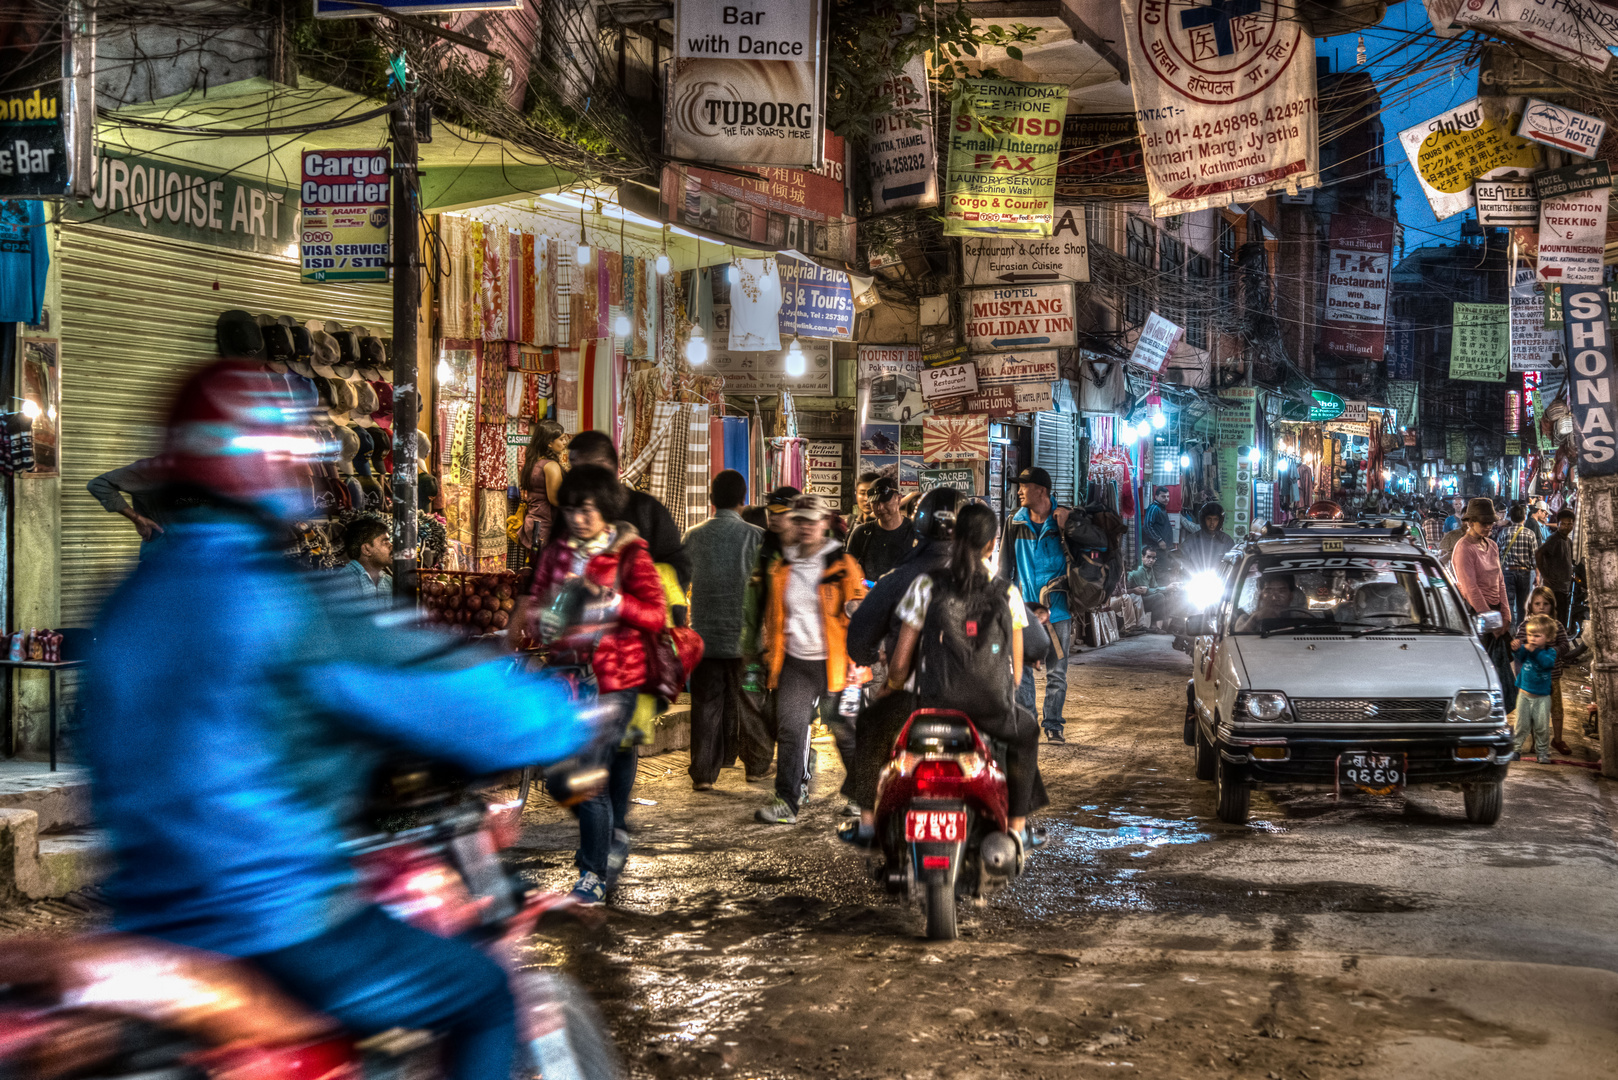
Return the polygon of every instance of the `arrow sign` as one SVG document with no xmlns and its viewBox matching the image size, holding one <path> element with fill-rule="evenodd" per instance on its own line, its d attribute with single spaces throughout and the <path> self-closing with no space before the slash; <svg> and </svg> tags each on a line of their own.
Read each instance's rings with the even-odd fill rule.
<svg viewBox="0 0 1618 1080">
<path fill-rule="evenodd" d="M 995 349 L 1011 349 L 1050 344 L 1051 340 L 1049 337 L 1042 336 L 1038 337 L 1014 338 L 996 338 L 991 341 L 991 347 Z"/>
<path fill-rule="evenodd" d="M 998 280 L 1012 284 L 1023 282 L 1043 282 L 1060 280 L 1059 275 L 1054 273 L 1011 273 L 999 275 Z"/>
<path fill-rule="evenodd" d="M 962 265 L 967 286 L 990 286 L 1007 283 L 1085 282 L 1091 280 L 1083 206 L 1059 204 L 1056 208 L 1053 232 L 1050 238 L 994 236 L 965 237 L 962 241 Z"/>
</svg>

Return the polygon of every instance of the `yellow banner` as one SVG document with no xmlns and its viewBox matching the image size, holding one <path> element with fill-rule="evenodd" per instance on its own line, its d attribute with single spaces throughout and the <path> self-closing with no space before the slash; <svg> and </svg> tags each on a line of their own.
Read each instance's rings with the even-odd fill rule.
<svg viewBox="0 0 1618 1080">
<path fill-rule="evenodd" d="M 1021 83 L 1000 79 L 961 79 L 952 106 L 945 202 L 945 234 L 953 236 L 998 235 L 1050 236 L 1053 230 L 1056 171 L 1067 107 L 1068 87 L 1058 84 Z"/>
</svg>

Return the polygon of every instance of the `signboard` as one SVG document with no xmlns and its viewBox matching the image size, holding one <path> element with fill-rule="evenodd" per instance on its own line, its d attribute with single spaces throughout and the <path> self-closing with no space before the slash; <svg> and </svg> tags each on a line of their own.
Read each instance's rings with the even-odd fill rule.
<svg viewBox="0 0 1618 1080">
<path fill-rule="evenodd" d="M 1340 356 L 1374 361 L 1383 359 L 1395 226 L 1391 221 L 1360 214 L 1334 214 L 1330 226 L 1329 259 L 1322 341 L 1325 348 Z"/>
<path fill-rule="evenodd" d="M 1508 305 L 1467 303 L 1456 302 L 1453 306 L 1453 328 L 1450 359 L 1449 379 L 1456 380 L 1503 382 L 1507 377 L 1509 345 L 1509 326 Z"/>
<path fill-rule="evenodd" d="M 1607 127 L 1606 121 L 1566 107 L 1531 98 L 1527 103 L 1517 133 L 1521 137 L 1587 158 L 1595 156 Z"/>
<path fill-rule="evenodd" d="M 965 78 L 957 80 L 952 108 L 945 190 L 945 236 L 996 235 L 1050 236 L 1052 230 L 1056 167 L 1067 106 L 1068 88 L 1065 84 L 1021 83 L 995 78 Z"/>
<path fill-rule="evenodd" d="M 964 404 L 965 411 L 972 413 L 981 413 L 994 417 L 1000 417 L 1012 415 L 1019 411 L 1017 404 L 1018 394 L 1018 387 L 1012 385 L 982 386 L 980 378 L 980 389 L 966 398 Z"/>
<path fill-rule="evenodd" d="M 66 4 L 5 4 L 6 13 L 0 16 L 0 200 L 65 195 L 72 184 L 72 163 L 69 151 L 70 112 L 72 104 L 63 75 L 65 58 L 72 50 L 63 41 L 71 35 Z"/>
<path fill-rule="evenodd" d="M 1550 356 L 1560 350 L 1561 334 L 1543 327 L 1543 298 L 1536 290 L 1535 272 L 1531 267 L 1519 264 L 1516 268 L 1509 296 L 1510 320 L 1510 372 L 1551 370 Z"/>
<path fill-rule="evenodd" d="M 922 457 L 924 461 L 949 461 L 988 460 L 989 453 L 988 416 L 967 414 L 954 416 L 928 416 L 922 420 Z"/>
<path fill-rule="evenodd" d="M 924 469 L 919 472 L 919 489 L 922 495 L 937 488 L 952 488 L 960 491 L 967 495 L 976 495 L 975 470 L 969 467 L 962 468 Z"/>
<path fill-rule="evenodd" d="M 1052 382 L 1060 377 L 1058 353 L 1054 349 L 1007 353 L 975 354 L 973 358 L 977 371 L 979 387 L 1002 386 L 1014 386 L 1021 383 Z"/>
<path fill-rule="evenodd" d="M 522 10 L 525 0 L 365 0 L 371 6 L 385 8 L 388 12 L 409 15 L 455 13 L 494 10 Z M 360 8 L 340 0 L 313 0 L 313 17 L 326 19 L 375 17 L 377 12 Z"/>
<path fill-rule="evenodd" d="M 1307 421 L 1317 423 L 1333 420 L 1342 416 L 1346 408 L 1344 400 L 1328 391 L 1318 389 L 1311 391 L 1310 403 L 1294 400 L 1284 401 L 1281 410 L 1281 418 L 1294 421 Z"/>
<path fill-rule="evenodd" d="M 389 149 L 311 150 L 302 154 L 300 242 L 301 280 L 305 282 L 358 281 L 385 281 L 389 278 L 391 177 Z"/>
<path fill-rule="evenodd" d="M 1536 267 L 1537 278 L 1542 281 L 1573 284 L 1597 284 L 1602 281 L 1610 186 L 1602 186 L 1596 189 L 1557 198 L 1545 198 L 1541 200 Z"/>
<path fill-rule="evenodd" d="M 1536 173 L 1533 178 L 1536 194 L 1541 200 L 1583 193 L 1611 186 L 1610 165 L 1604 160 L 1599 160 Z"/>
<path fill-rule="evenodd" d="M 1134 194 L 1145 179 L 1144 157 L 1135 116 L 1131 113 L 1105 114 L 1069 113 L 1065 118 L 1056 175 L 1056 194 L 1058 198 L 1104 197 Z"/>
<path fill-rule="evenodd" d="M 889 345 L 861 345 L 857 350 L 857 383 L 859 392 L 864 395 L 867 419 L 899 422 L 919 415 L 928 408 L 920 393 L 921 352 L 918 346 L 911 344 Z"/>
<path fill-rule="evenodd" d="M 1618 47 L 1618 11 L 1602 3 L 1583 0 L 1486 0 L 1467 0 L 1460 3 L 1453 16 L 1454 26 L 1483 30 L 1503 37 L 1517 39 L 1558 59 L 1572 62 L 1605 73 L 1612 57 L 1608 49 Z"/>
<path fill-rule="evenodd" d="M 923 369 L 920 373 L 921 393 L 924 400 L 931 401 L 935 399 L 955 397 L 971 393 L 977 390 L 976 366 L 969 361 L 942 367 Z"/>
<path fill-rule="evenodd" d="M 664 113 L 664 153 L 673 158 L 691 161 L 815 168 L 823 165 L 823 0 L 683 0 L 675 6 L 675 57 L 668 66 Z"/>
<path fill-rule="evenodd" d="M 880 95 L 891 103 L 891 111 L 872 118 L 867 154 L 873 211 L 879 214 L 901 209 L 937 206 L 938 200 L 936 149 L 932 117 L 928 107 L 928 83 L 924 57 L 920 53 L 909 60 L 898 76 L 884 81 Z"/>
<path fill-rule="evenodd" d="M 963 322 L 966 342 L 973 351 L 1045 348 L 1076 345 L 1076 324 L 1073 289 L 1071 285 L 1015 286 L 963 292 Z"/>
<path fill-rule="evenodd" d="M 990 237 L 965 237 L 962 241 L 962 256 L 965 284 L 970 286 L 1089 281 L 1089 264 L 1084 209 L 1082 205 L 1056 205 L 1053 232 L 1049 238 Z"/>
<path fill-rule="evenodd" d="M 805 467 L 811 471 L 843 468 L 843 443 L 833 441 L 811 441 L 806 442 L 805 451 Z"/>
<path fill-rule="evenodd" d="M 1420 384 L 1415 381 L 1390 379 L 1386 384 L 1386 396 L 1388 403 L 1395 411 L 1400 425 L 1413 428 L 1415 424 L 1417 414 L 1416 409 Z"/>
<path fill-rule="evenodd" d="M 840 510 L 843 481 L 843 444 L 839 442 L 810 440 L 805 444 L 805 493 L 821 495 L 829 500 L 834 510 Z"/>
<path fill-rule="evenodd" d="M 800 343 L 806 362 L 806 373 L 797 379 L 785 375 L 785 350 L 771 351 L 733 351 L 713 346 L 708 363 L 710 373 L 724 377 L 724 393 L 731 394 L 773 393 L 785 388 L 795 394 L 829 396 L 832 392 L 831 342 L 807 340 Z"/>
<path fill-rule="evenodd" d="M 778 324 L 782 340 L 794 335 L 804 338 L 851 340 L 855 313 L 849 277 L 845 272 L 829 269 L 817 263 L 781 256 L 776 259 L 783 295 Z"/>
<path fill-rule="evenodd" d="M 68 221 L 94 222 L 101 226 L 285 258 L 285 251 L 297 233 L 296 191 L 236 173 L 225 173 L 167 160 L 115 153 L 104 148 L 96 160 L 90 201 L 66 200 L 60 210 Z"/>
<path fill-rule="evenodd" d="M 1149 314 L 1128 360 L 1129 363 L 1155 373 L 1160 373 L 1173 349 L 1183 337 L 1184 329 L 1153 311 Z"/>
<path fill-rule="evenodd" d="M 1315 43 L 1301 23 L 1290 17 L 1296 6 L 1294 0 L 1252 0 L 1209 4 L 1186 0 L 1121 0 L 1130 82 L 1139 123 L 1151 207 L 1159 217 L 1265 198 L 1271 190 L 1316 187 L 1319 167 Z"/>
<path fill-rule="evenodd" d="M 666 165 L 661 176 L 660 209 L 664 220 L 709 234 L 771 249 L 791 248 L 809 255 L 850 263 L 855 258 L 855 220 L 846 214 L 846 146 L 841 138 L 827 131 L 822 137 L 824 164 L 814 169 L 770 168 L 753 177 L 681 164 Z"/>
<path fill-rule="evenodd" d="M 1513 134 L 1521 99 L 1473 99 L 1399 133 L 1399 139 L 1437 219 L 1442 220 L 1474 206 L 1472 185 L 1476 179 L 1491 179 L 1494 172 L 1519 170 L 1525 175 L 1539 163 L 1541 156 L 1538 146 Z"/>
<path fill-rule="evenodd" d="M 1539 219 L 1538 199 L 1532 180 L 1477 180 L 1473 186 L 1479 224 L 1487 226 L 1536 226 Z"/>
<path fill-rule="evenodd" d="M 1446 442 L 1445 457 L 1447 461 L 1456 464 L 1464 464 L 1468 459 L 1466 438 L 1465 431 L 1460 429 L 1451 429 L 1446 432 Z"/>
<path fill-rule="evenodd" d="M 1570 396 L 1579 451 L 1579 470 L 1581 478 L 1618 473 L 1618 448 L 1615 444 L 1615 416 L 1612 391 L 1615 375 L 1608 293 L 1604 290 L 1592 288 L 1564 288 L 1563 296 Z M 1539 415 L 1536 389 L 1535 416 Z"/>
<path fill-rule="evenodd" d="M 1021 383 L 1014 387 L 1017 412 L 1046 412 L 1055 410 L 1051 383 Z"/>
<path fill-rule="evenodd" d="M 1364 400 L 1346 400 L 1344 404 L 1344 409 L 1338 419 L 1344 422 L 1355 422 L 1364 423 L 1369 421 L 1368 402 Z"/>
</svg>

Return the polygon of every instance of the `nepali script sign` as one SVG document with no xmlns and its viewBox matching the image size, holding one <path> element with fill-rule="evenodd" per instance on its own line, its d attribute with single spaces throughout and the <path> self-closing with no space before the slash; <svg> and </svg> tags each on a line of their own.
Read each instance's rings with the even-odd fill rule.
<svg viewBox="0 0 1618 1080">
<path fill-rule="evenodd" d="M 1319 184 L 1315 51 L 1313 39 L 1292 15 L 1294 0 L 1215 0 L 1121 0 L 1131 85 L 1141 133 L 1151 207 L 1159 218 L 1264 197 L 1272 188 L 1308 189 Z"/>
</svg>

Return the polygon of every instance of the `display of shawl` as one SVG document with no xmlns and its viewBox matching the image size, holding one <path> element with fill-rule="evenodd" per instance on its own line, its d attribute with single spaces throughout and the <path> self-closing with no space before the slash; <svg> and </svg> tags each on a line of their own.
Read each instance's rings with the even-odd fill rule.
<svg viewBox="0 0 1618 1080">
<path fill-rule="evenodd" d="M 507 336 L 508 304 L 510 285 L 510 233 L 503 226 L 485 224 L 483 249 L 484 253 L 479 300 L 482 316 L 481 337 L 486 341 L 506 340 Z"/>
<path fill-rule="evenodd" d="M 658 355 L 659 299 L 662 283 L 656 272 L 655 259 L 638 259 L 637 264 L 637 280 L 633 320 L 637 345 L 635 357 L 656 362 Z"/>
<path fill-rule="evenodd" d="M 497 571 L 505 568 L 508 539 L 506 531 L 507 501 L 503 490 L 480 490 L 478 494 L 476 555 L 479 572 Z"/>
<path fill-rule="evenodd" d="M 439 303 L 440 333 L 445 338 L 470 338 L 474 332 L 471 310 L 477 289 L 473 279 L 468 240 L 469 223 L 466 219 L 451 215 L 441 215 L 439 233 L 442 246 L 443 270 L 443 285 Z"/>
<path fill-rule="evenodd" d="M 659 399 L 668 395 L 664 373 L 660 368 L 650 367 L 628 374 L 624 384 L 624 429 L 622 437 L 623 455 L 626 459 L 637 458 L 650 438 L 654 407 Z"/>
<path fill-rule="evenodd" d="M 779 331 L 779 313 L 784 299 L 775 260 L 769 257 L 762 259 L 735 259 L 731 265 L 729 348 L 734 351 L 776 351 L 782 348 Z"/>
<path fill-rule="evenodd" d="M 649 490 L 651 485 L 649 479 L 653 462 L 676 425 L 677 415 L 672 403 L 659 403 L 658 408 L 665 404 L 671 406 L 668 410 L 659 412 L 649 424 L 649 436 L 642 449 L 620 467 L 620 477 L 624 483 L 638 490 Z"/>
<path fill-rule="evenodd" d="M 749 422 L 746 417 L 737 417 L 728 416 L 719 418 L 723 429 L 723 467 L 738 471 L 751 482 L 750 459 L 750 439 Z"/>
<path fill-rule="evenodd" d="M 512 233 L 511 284 L 511 315 L 508 333 L 510 340 L 518 342 L 534 342 L 535 324 L 535 237 L 530 234 Z"/>
<path fill-rule="evenodd" d="M 529 342 L 542 346 L 555 345 L 554 301 L 552 297 L 554 278 L 554 262 L 548 253 L 552 243 L 549 237 L 539 235 L 532 237 L 531 247 L 525 243 L 525 252 L 530 268 L 528 276 L 530 287 L 528 302 L 531 306 L 531 317 Z"/>
<path fill-rule="evenodd" d="M 485 321 L 482 299 L 483 294 L 486 252 L 485 238 L 486 226 L 482 221 L 471 220 L 467 224 L 467 242 L 469 281 L 472 290 L 467 328 L 470 337 L 480 340 L 484 338 Z"/>
<path fill-rule="evenodd" d="M 1125 517 L 1132 517 L 1135 512 L 1135 502 L 1131 477 L 1132 463 L 1125 448 L 1118 446 L 1092 448 L 1089 465 L 1089 479 L 1093 482 L 1113 481 L 1118 485 L 1119 499 L 1118 512 Z"/>
<path fill-rule="evenodd" d="M 600 257 L 598 253 L 591 263 L 581 267 L 572 267 L 571 277 L 569 331 L 567 341 L 572 347 L 579 348 L 583 342 L 597 336 L 596 327 L 599 284 Z"/>
<path fill-rule="evenodd" d="M 478 351 L 478 420 L 484 423 L 503 423 L 506 418 L 506 398 L 505 389 L 508 370 L 503 342 L 482 344 Z"/>
<path fill-rule="evenodd" d="M 455 402 L 450 405 L 451 436 L 449 441 L 450 453 L 449 465 L 444 480 L 445 484 L 470 484 L 474 478 L 473 466 L 475 455 L 475 439 L 473 435 L 474 411 L 468 402 Z"/>
<path fill-rule="evenodd" d="M 585 342 L 579 351 L 578 388 L 578 420 L 584 427 L 578 430 L 591 429 L 606 432 L 618 444 L 620 420 L 618 407 L 620 399 L 618 365 L 613 350 L 613 341 L 608 336 Z"/>
<path fill-rule="evenodd" d="M 778 437 L 767 440 L 766 451 L 769 478 L 767 482 L 771 488 L 788 485 L 802 490 L 805 479 L 805 451 L 807 439 L 800 437 Z"/>
<path fill-rule="evenodd" d="M 677 331 L 684 312 L 679 290 L 672 285 L 676 279 L 671 277 L 659 290 L 661 316 L 657 329 L 657 345 L 655 361 L 671 369 L 684 358 L 678 358 L 676 346 Z"/>
<path fill-rule="evenodd" d="M 574 269 L 572 263 L 574 255 L 564 242 L 558 241 L 548 245 L 547 263 L 553 286 L 547 296 L 554 328 L 553 333 L 554 343 L 559 349 L 571 345 L 571 318 Z"/>
<path fill-rule="evenodd" d="M 506 424 L 503 418 L 500 423 L 480 423 L 477 428 L 476 465 L 476 486 L 482 489 L 499 489 L 503 491 L 508 485 L 506 446 Z"/>
</svg>

